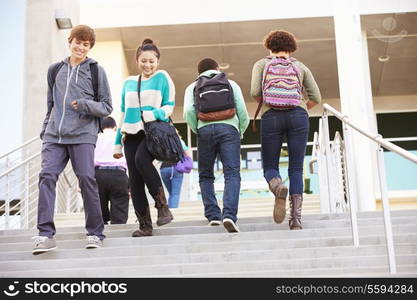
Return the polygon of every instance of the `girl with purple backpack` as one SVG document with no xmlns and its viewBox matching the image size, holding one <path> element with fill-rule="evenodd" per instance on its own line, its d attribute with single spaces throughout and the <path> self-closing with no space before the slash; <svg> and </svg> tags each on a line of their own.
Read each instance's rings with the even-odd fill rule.
<svg viewBox="0 0 417 300">
<path fill-rule="evenodd" d="M 251 83 L 251 95 L 259 104 L 254 120 L 262 107 L 264 108 L 261 120 L 261 152 L 264 176 L 275 199 L 273 214 L 275 223 L 283 223 L 286 212 L 285 207 L 288 189 L 283 183 L 280 175 L 279 164 L 282 145 L 285 136 L 288 144 L 289 165 L 288 169 L 289 181 L 289 195 L 290 207 L 289 226 L 291 230 L 302 229 L 301 218 L 301 212 L 303 197 L 303 166 L 309 130 L 309 121 L 308 110 L 321 101 L 321 95 L 316 82 L 310 70 L 302 63 L 291 56 L 297 49 L 297 41 L 292 33 L 282 30 L 277 30 L 269 33 L 264 40 L 264 46 L 269 52 L 269 56 L 261 59 L 254 64 Z"/>
</svg>

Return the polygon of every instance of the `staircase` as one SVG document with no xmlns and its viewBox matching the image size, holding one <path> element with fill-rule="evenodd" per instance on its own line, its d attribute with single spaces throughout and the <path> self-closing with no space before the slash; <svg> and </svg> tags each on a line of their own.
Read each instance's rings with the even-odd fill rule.
<svg viewBox="0 0 417 300">
<path fill-rule="evenodd" d="M 154 237 L 130 238 L 132 231 L 137 228 L 137 224 L 113 225 L 106 226 L 105 233 L 107 237 L 101 249 L 88 250 L 84 249 L 85 240 L 83 215 L 73 215 L 73 225 L 68 227 L 70 221 L 58 216 L 57 221 L 57 250 L 37 256 L 31 255 L 32 243 L 30 238 L 37 234 L 36 230 L 14 230 L 0 231 L 0 277 L 267 277 L 386 277 L 390 276 L 417 277 L 417 210 L 399 210 L 391 212 L 398 273 L 392 276 L 389 272 L 382 213 L 376 212 L 358 213 L 360 246 L 356 248 L 352 246 L 352 241 L 349 214 L 319 214 L 317 197 L 306 195 L 303 219 L 304 230 L 298 231 L 289 231 L 287 219 L 283 224 L 275 224 L 272 219 L 272 199 L 248 199 L 240 202 L 238 226 L 242 232 L 235 234 L 226 233 L 222 226 L 209 227 L 203 216 L 201 201 L 193 201 L 181 203 L 182 207 L 173 211 L 175 219 L 172 223 L 161 227 L 154 226 Z M 132 214 L 128 222 L 134 222 Z"/>
</svg>

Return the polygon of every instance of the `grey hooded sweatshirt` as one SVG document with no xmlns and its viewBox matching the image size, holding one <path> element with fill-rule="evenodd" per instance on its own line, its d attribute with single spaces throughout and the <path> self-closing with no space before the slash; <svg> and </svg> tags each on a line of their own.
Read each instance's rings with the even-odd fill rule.
<svg viewBox="0 0 417 300">
<path fill-rule="evenodd" d="M 109 115 L 113 111 L 110 91 L 106 75 L 104 69 L 98 65 L 98 99 L 101 101 L 94 101 L 94 92 L 92 82 L 92 76 L 90 70 L 90 64 L 97 63 L 89 57 L 77 66 L 71 67 L 69 63 L 69 58 L 66 58 L 63 65 L 57 74 L 54 86 L 50 88 L 53 82 L 51 75 L 51 71 L 57 63 L 50 66 L 48 70 L 48 88 L 47 99 L 48 111 L 42 127 L 41 138 L 45 142 L 64 144 L 95 144 L 97 140 L 99 122 L 97 117 L 104 117 Z M 75 99 L 78 104 L 78 110 L 76 110 L 70 105 Z"/>
</svg>

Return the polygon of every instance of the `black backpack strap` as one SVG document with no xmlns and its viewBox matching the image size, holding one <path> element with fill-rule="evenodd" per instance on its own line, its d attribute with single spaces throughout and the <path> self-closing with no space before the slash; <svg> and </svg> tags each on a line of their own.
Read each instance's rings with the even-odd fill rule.
<svg viewBox="0 0 417 300">
<path fill-rule="evenodd" d="M 198 78 L 196 81 L 196 83 L 193 89 L 193 94 L 194 104 L 195 112 L 197 116 L 197 121 L 198 119 L 198 99 L 196 97 L 196 92 L 197 82 Z"/>
<path fill-rule="evenodd" d="M 57 75 L 59 71 L 62 67 L 64 64 L 64 62 L 60 61 L 62 62 L 60 62 L 56 64 L 55 65 L 50 71 L 51 73 L 52 82 L 52 86 L 49 87 L 52 88 L 53 88 L 54 85 L 56 80 Z"/>
<path fill-rule="evenodd" d="M 139 103 L 139 111 L 141 119 L 144 125 L 145 125 L 145 123 L 143 117 L 141 102 L 140 92 L 141 90 L 141 75 L 139 75 L 138 78 L 137 91 Z"/>
<path fill-rule="evenodd" d="M 61 62 L 55 64 L 51 70 L 50 68 L 50 75 L 52 80 L 52 84 L 48 86 L 51 90 L 52 91 L 55 84 L 57 75 L 59 71 L 62 67 L 64 64 L 65 63 L 61 61 Z M 53 103 L 54 103 L 52 100 L 52 105 L 51 109 L 53 107 Z"/>
<path fill-rule="evenodd" d="M 100 100 L 98 94 L 98 87 L 99 83 L 98 74 L 99 70 L 98 69 L 98 63 L 96 62 L 94 62 L 90 64 L 90 71 L 92 79 L 92 83 L 94 95 L 94 101 L 99 102 L 100 102 Z M 99 132 L 103 132 L 102 125 L 102 118 L 100 117 L 98 117 Z"/>
<path fill-rule="evenodd" d="M 90 64 L 90 70 L 92 78 L 92 82 L 94 94 L 94 100 L 97 102 L 99 102 L 98 91 L 98 65 L 96 62 Z"/>
</svg>

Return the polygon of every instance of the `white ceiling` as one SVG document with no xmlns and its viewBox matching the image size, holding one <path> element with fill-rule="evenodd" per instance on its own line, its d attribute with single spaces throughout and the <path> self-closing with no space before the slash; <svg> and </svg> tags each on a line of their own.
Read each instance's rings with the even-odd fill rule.
<svg viewBox="0 0 417 300">
<path fill-rule="evenodd" d="M 324 99 L 339 98 L 339 93 L 333 19 L 329 16 L 320 18 L 286 19 L 277 20 L 174 25 L 97 29 L 97 41 L 121 40 L 124 47 L 130 74 L 137 74 L 134 56 L 137 47 L 145 37 L 151 37 L 161 49 L 161 68 L 167 70 L 173 79 L 176 87 L 176 101 L 180 106 L 183 101 L 184 88 L 197 77 L 197 62 L 206 57 L 210 57 L 220 62 L 227 62 L 231 67 L 224 72 L 235 74 L 228 76 L 240 85 L 247 101 L 252 101 L 249 96 L 251 72 L 253 63 L 267 54 L 262 44 L 263 37 L 271 30 L 284 29 L 294 33 L 299 43 L 299 48 L 294 56 L 308 66 L 312 71 L 320 88 Z M 373 96 L 402 95 L 417 94 L 417 13 L 361 16 L 362 28 L 367 31 L 369 58 Z M 382 55 L 390 55 L 390 60 L 383 63 L 377 59 Z M 392 35 L 399 35 L 395 40 Z"/>
</svg>

